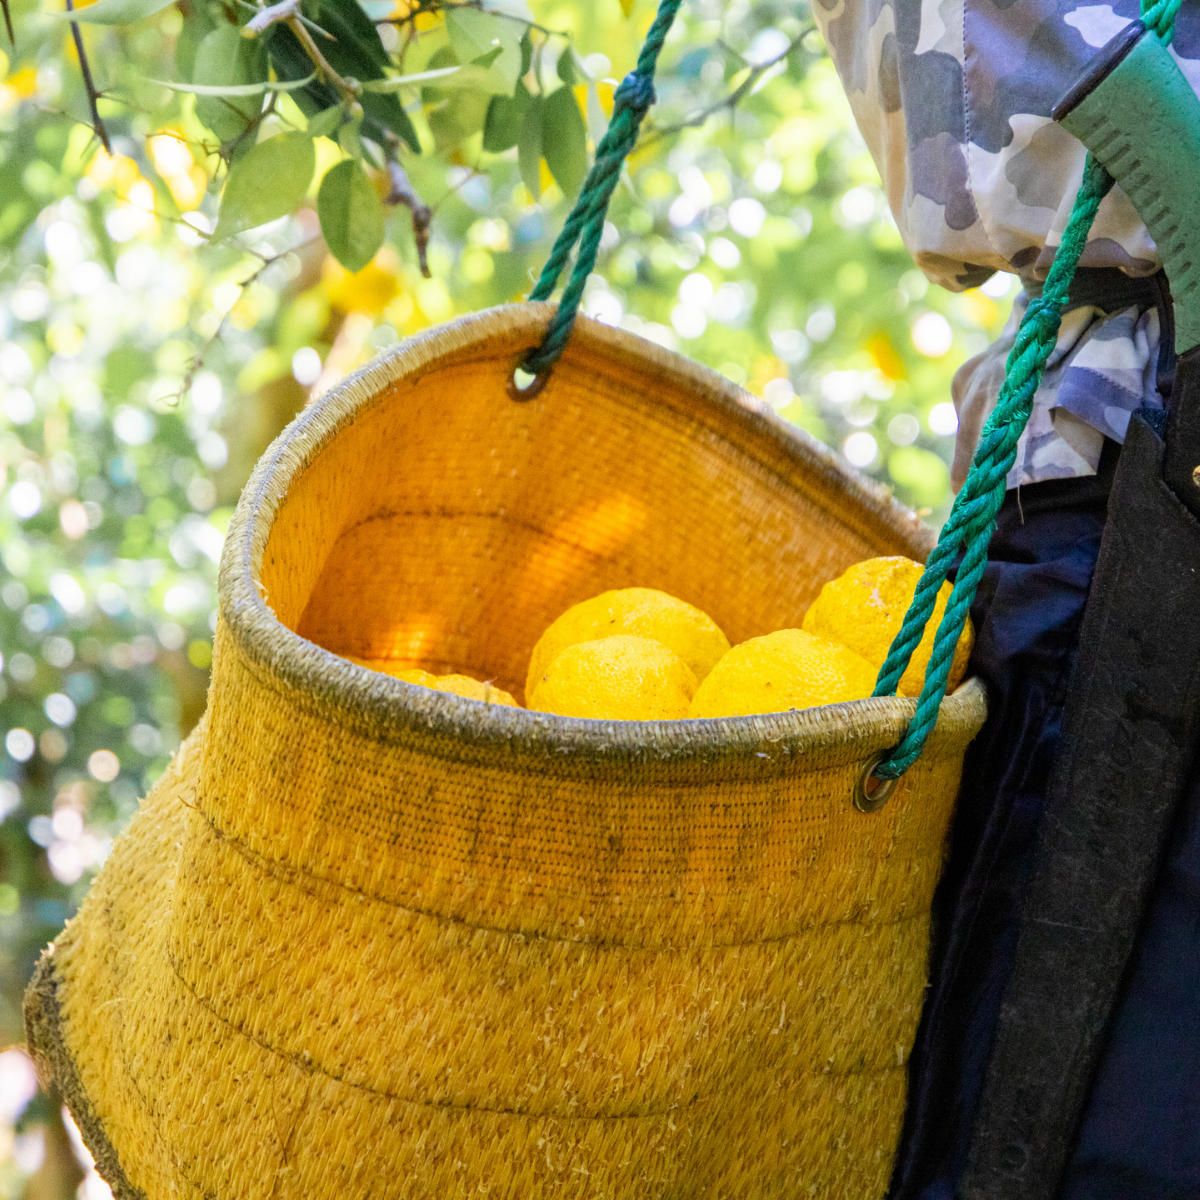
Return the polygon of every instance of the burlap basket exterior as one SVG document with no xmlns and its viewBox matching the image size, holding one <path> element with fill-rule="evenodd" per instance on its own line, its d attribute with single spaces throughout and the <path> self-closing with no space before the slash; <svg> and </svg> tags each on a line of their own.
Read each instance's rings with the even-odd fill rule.
<svg viewBox="0 0 1200 1200">
<path fill-rule="evenodd" d="M 797 624 L 822 581 L 872 554 L 924 555 L 930 538 L 909 514 L 717 375 L 628 334 L 582 320 L 542 396 L 517 405 L 503 391 L 514 361 L 542 335 L 548 309 L 522 304 L 459 320 L 400 345 L 301 415 L 266 454 L 245 490 L 225 547 L 209 710 L 115 848 L 77 917 L 43 958 L 26 1002 L 31 1045 L 43 1072 L 56 1080 L 117 1197 L 169 1198 L 662 1198 L 881 1197 L 902 1118 L 905 1068 L 925 983 L 929 908 L 966 745 L 984 719 L 983 690 L 973 682 L 948 699 L 926 754 L 882 811 L 867 816 L 851 807 L 852 784 L 866 758 L 897 740 L 913 702 L 886 698 L 751 719 L 650 723 L 583 722 L 472 702 L 404 684 L 339 656 L 467 671 L 517 692 L 536 636 L 568 604 L 615 585 L 657 586 L 706 608 L 734 640 Z"/>
</svg>

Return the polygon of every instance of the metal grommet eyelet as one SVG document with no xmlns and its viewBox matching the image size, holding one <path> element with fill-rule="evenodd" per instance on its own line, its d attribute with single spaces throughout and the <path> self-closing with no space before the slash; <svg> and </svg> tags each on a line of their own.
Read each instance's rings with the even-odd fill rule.
<svg viewBox="0 0 1200 1200">
<path fill-rule="evenodd" d="M 877 812 L 886 804 L 893 794 L 899 781 L 898 779 L 885 779 L 874 776 L 874 769 L 886 758 L 886 752 L 880 752 L 867 761 L 856 780 L 853 797 L 854 807 L 861 812 L 868 814 Z"/>
<path fill-rule="evenodd" d="M 550 370 L 548 369 L 536 375 L 527 372 L 518 364 L 509 377 L 506 388 L 509 397 L 517 402 L 525 402 L 531 400 L 541 393 L 550 377 Z"/>
</svg>

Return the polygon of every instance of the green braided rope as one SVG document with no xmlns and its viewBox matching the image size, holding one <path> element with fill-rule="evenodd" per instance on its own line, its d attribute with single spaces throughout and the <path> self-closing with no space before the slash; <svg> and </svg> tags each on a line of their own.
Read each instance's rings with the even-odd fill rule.
<svg viewBox="0 0 1200 1200">
<path fill-rule="evenodd" d="M 880 778 L 899 778 L 914 764 L 935 724 L 957 644 L 987 562 L 987 550 L 1006 491 L 1006 478 L 1015 461 L 1018 441 L 1027 424 L 1048 357 L 1054 348 L 1069 289 L 1100 203 L 1114 183 L 1112 177 L 1089 153 L 1073 210 L 1040 297 L 1030 301 L 1006 364 L 1006 378 L 996 405 L 983 430 L 968 478 L 960 491 L 916 589 L 912 604 L 879 672 L 874 695 L 893 695 L 935 608 L 938 593 L 960 551 L 963 557 L 934 644 L 914 717 L 901 741 L 873 771 Z M 1175 19 L 1183 0 L 1142 0 L 1142 22 L 1168 46 L 1173 38 Z"/>
<path fill-rule="evenodd" d="M 1184 0 L 1159 0 L 1155 3 L 1147 3 L 1147 0 L 1142 0 L 1141 9 L 1141 22 L 1158 36 L 1165 46 L 1169 46 L 1173 40 L 1175 19 Z"/>
<path fill-rule="evenodd" d="M 1088 153 L 1083 182 L 1041 295 L 1030 302 L 1006 364 L 1006 380 L 984 429 L 970 471 L 919 582 L 911 605 L 879 674 L 874 695 L 893 695 L 933 612 L 938 593 L 960 549 L 964 556 L 937 633 L 916 712 L 902 740 L 873 771 L 880 778 L 899 778 L 916 761 L 937 719 L 957 643 L 987 561 L 987 550 L 1006 491 L 1006 483 L 1049 356 L 1055 346 L 1072 279 L 1100 203 L 1114 183 L 1110 174 Z"/>
<path fill-rule="evenodd" d="M 573 209 L 557 239 L 530 298 L 536 300 L 548 300 L 576 242 L 580 242 L 575 264 L 542 344 L 529 354 L 521 366 L 534 376 L 546 373 L 562 354 L 570 334 L 589 274 L 594 267 L 610 199 L 619 179 L 624 160 L 634 148 L 643 118 L 655 99 L 653 81 L 658 57 L 682 0 L 661 0 L 657 15 L 645 39 L 635 70 L 626 76 L 614 93 L 614 110 L 608 130 L 598 146 L 595 160 Z"/>
</svg>

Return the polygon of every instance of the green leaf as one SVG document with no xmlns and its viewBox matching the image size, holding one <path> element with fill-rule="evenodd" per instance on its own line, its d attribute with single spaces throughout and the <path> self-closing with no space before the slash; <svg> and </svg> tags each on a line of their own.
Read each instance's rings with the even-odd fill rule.
<svg viewBox="0 0 1200 1200">
<path fill-rule="evenodd" d="M 202 86 L 221 88 L 267 82 L 267 64 L 260 45 L 255 41 L 243 38 L 232 25 L 224 24 L 204 37 L 197 48 L 193 76 L 195 83 Z M 261 95 L 231 98 L 213 95 L 200 95 L 196 103 L 196 117 L 225 143 L 238 138 L 262 111 Z"/>
<path fill-rule="evenodd" d="M 543 154 L 556 181 L 568 198 L 575 195 L 587 174 L 586 126 L 572 89 L 564 86 L 545 98 L 542 122 Z"/>
<path fill-rule="evenodd" d="M 427 101 L 448 92 L 461 91 L 470 91 L 479 93 L 485 96 L 496 93 L 495 77 L 487 67 L 477 64 L 468 64 L 464 66 L 458 66 L 425 72 L 432 78 L 422 84 L 422 97 Z M 384 87 L 372 87 L 365 90 L 384 90 Z"/>
<path fill-rule="evenodd" d="M 511 94 L 519 77 L 522 58 L 520 42 L 517 36 L 515 23 L 476 9 L 463 6 L 449 9 L 446 14 L 446 24 L 451 46 L 459 63 L 485 65 L 488 73 L 485 88 L 497 94 Z"/>
<path fill-rule="evenodd" d="M 313 141 L 305 132 L 285 132 L 257 144 L 238 160 L 230 170 L 222 197 L 218 221 L 213 235 L 215 239 L 225 238 L 276 219 L 293 211 L 302 201 L 312 179 L 316 163 Z"/>
<path fill-rule="evenodd" d="M 465 7 L 449 9 L 446 14 L 446 27 L 451 47 L 458 61 L 465 64 L 474 60 L 490 50 L 500 39 L 502 21 L 497 17 L 479 10 Z"/>
<path fill-rule="evenodd" d="M 390 59 L 373 21 L 354 0 L 320 0 L 316 22 L 334 38 L 333 45 L 328 39 L 318 38 L 328 61 L 342 74 L 361 79 L 379 77 L 390 64 Z M 357 69 L 344 70 L 335 59 L 344 55 L 347 67 L 353 62 L 370 63 L 371 70 L 360 64 Z"/>
<path fill-rule="evenodd" d="M 88 23 L 111 25 L 121 25 L 140 21 L 159 12 L 171 4 L 174 0 L 97 0 L 97 2 L 84 8 L 69 12 L 61 11 L 46 14 L 54 17 Z"/>
<path fill-rule="evenodd" d="M 518 159 L 521 178 L 535 199 L 541 196 L 541 179 L 540 164 L 543 152 L 542 144 L 543 140 L 543 99 L 541 95 L 530 96 L 518 140 Z"/>
<path fill-rule="evenodd" d="M 306 86 L 316 78 L 315 72 L 303 80 L 285 82 L 275 81 L 234 85 L 210 85 L 194 84 L 152 79 L 146 81 L 183 93 L 194 94 L 200 96 L 218 96 L 237 97 L 260 96 L 270 92 L 285 92 L 299 89 Z"/>
<path fill-rule="evenodd" d="M 438 150 L 446 150 L 458 145 L 465 139 L 483 128 L 486 118 L 489 101 L 487 93 L 472 91 L 459 91 L 453 93 L 449 99 L 427 112 L 427 120 Z"/>
<path fill-rule="evenodd" d="M 183 79 L 191 81 L 193 77 L 195 59 L 199 43 L 215 26 L 211 20 L 209 10 L 204 6 L 193 6 L 192 15 L 185 19 L 176 41 L 175 59 L 177 70 Z"/>
<path fill-rule="evenodd" d="M 385 71 L 391 64 L 373 24 L 354 0 L 325 0 L 315 15 L 318 21 L 337 41 L 313 33 L 322 52 L 335 70 L 344 77 L 352 77 L 364 83 L 385 78 Z M 366 116 L 363 135 L 385 145 L 389 131 L 419 154 L 420 142 L 412 123 L 396 96 L 364 91 L 360 98 Z M 289 27 L 276 22 L 264 36 L 272 64 L 281 79 L 300 80 L 312 73 L 312 62 Z M 328 83 L 318 80 L 292 94 L 298 106 L 308 118 L 341 102 L 340 96 Z"/>
<path fill-rule="evenodd" d="M 330 107 L 310 117 L 307 122 L 306 132 L 310 138 L 323 137 L 333 137 L 345 119 L 342 107 L 339 103 Z"/>
<path fill-rule="evenodd" d="M 317 206 L 321 228 L 330 252 L 348 271 L 359 271 L 369 263 L 384 241 L 384 211 L 375 189 L 358 162 L 348 159 L 334 165 L 324 176 L 318 193 Z"/>
<path fill-rule="evenodd" d="M 363 156 L 363 147 L 361 139 L 362 120 L 352 120 L 343 124 L 338 131 L 337 140 L 341 150 L 349 157 L 360 161 Z"/>
<path fill-rule="evenodd" d="M 487 152 L 500 153 L 518 144 L 525 116 L 531 97 L 523 83 L 519 83 L 511 97 L 501 95 L 493 96 L 489 104 L 484 126 L 483 147 Z"/>
<path fill-rule="evenodd" d="M 448 82 L 449 78 L 465 69 L 457 65 L 378 80 L 366 81 L 363 85 L 363 91 L 377 93 L 393 93 L 399 91 L 403 86 L 425 84 L 437 80 L 440 87 L 454 86 Z"/>
<path fill-rule="evenodd" d="M 559 57 L 557 64 L 557 76 L 567 87 L 572 87 L 578 82 L 576 66 L 574 60 L 574 53 L 570 45 L 566 45 Z"/>
</svg>

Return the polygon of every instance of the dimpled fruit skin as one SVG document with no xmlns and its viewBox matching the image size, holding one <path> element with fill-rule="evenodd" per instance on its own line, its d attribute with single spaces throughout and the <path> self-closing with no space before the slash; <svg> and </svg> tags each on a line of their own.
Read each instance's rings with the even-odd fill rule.
<svg viewBox="0 0 1200 1200">
<path fill-rule="evenodd" d="M 730 648 L 728 640 L 714 622 L 702 611 L 661 591 L 644 588 L 628 588 L 607 592 L 575 605 L 562 614 L 542 635 L 532 653 L 526 685 L 527 700 L 556 657 L 569 646 L 617 635 L 628 635 L 653 640 L 667 647 L 686 663 L 698 681 L 702 681 L 715 664 Z"/>
<path fill-rule="evenodd" d="M 437 676 L 422 669 L 416 668 L 402 669 L 383 672 L 404 682 L 433 689 L 437 683 Z"/>
<path fill-rule="evenodd" d="M 461 674 L 438 676 L 418 668 L 406 668 L 384 672 L 404 682 L 458 695 L 468 699 L 505 706 L 519 707 L 513 697 L 507 692 L 492 685 Z"/>
<path fill-rule="evenodd" d="M 668 720 L 685 718 L 696 687 L 695 675 L 684 661 L 664 645 L 646 638 L 620 635 L 571 645 L 561 651 L 526 698 L 530 709 L 573 717 L 616 720 Z"/>
<path fill-rule="evenodd" d="M 688 714 L 692 719 L 762 714 L 843 702 L 868 697 L 874 688 L 876 673 L 870 663 L 844 646 L 796 629 L 786 629 L 743 642 L 725 655 L 697 690 Z"/>
<path fill-rule="evenodd" d="M 511 695 L 489 683 L 478 681 L 471 677 L 459 674 L 450 674 L 436 677 L 433 684 L 428 685 L 439 691 L 448 692 L 465 698 L 504 706 L 519 707 Z"/>
<path fill-rule="evenodd" d="M 920 564 L 901 556 L 870 559 L 853 565 L 838 578 L 827 583 L 802 620 L 803 630 L 845 645 L 870 662 L 878 673 L 902 624 L 923 570 Z M 952 589 L 949 581 L 940 588 L 934 612 L 899 684 L 898 695 L 919 697 L 936 633 Z M 974 643 L 974 629 L 968 617 L 954 654 L 947 690 L 952 690 L 962 681 Z"/>
</svg>

